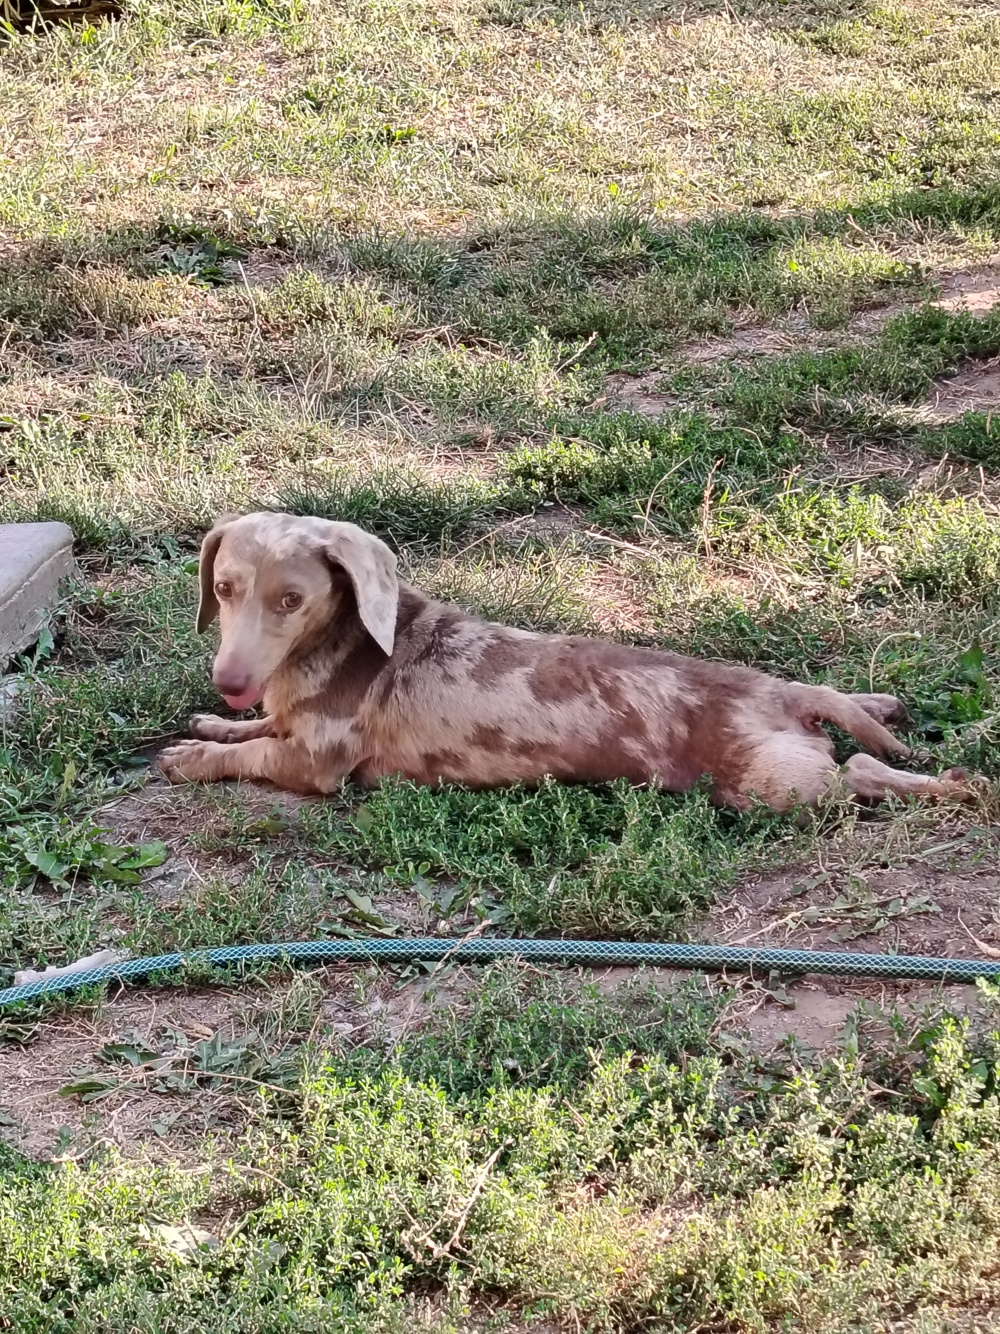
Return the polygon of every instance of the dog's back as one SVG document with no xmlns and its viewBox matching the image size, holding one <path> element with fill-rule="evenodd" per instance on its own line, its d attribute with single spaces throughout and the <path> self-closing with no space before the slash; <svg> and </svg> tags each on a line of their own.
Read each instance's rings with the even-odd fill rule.
<svg viewBox="0 0 1000 1334">
<path fill-rule="evenodd" d="M 273 513 L 223 519 L 204 539 L 200 568 L 199 629 L 219 615 L 223 635 L 212 676 L 231 706 L 242 711 L 263 699 L 267 718 L 234 722 L 203 716 L 193 724 L 200 741 L 184 743 L 161 755 L 160 766 L 174 778 L 262 777 L 305 791 L 329 792 L 348 774 L 368 783 L 393 773 L 424 783 L 445 781 L 485 787 L 554 778 L 588 783 L 622 778 L 684 791 L 708 775 L 717 800 L 745 806 L 754 795 L 779 808 L 818 797 L 834 781 L 833 746 L 820 723 L 835 722 L 872 750 L 907 752 L 883 726 L 899 703 L 886 696 L 846 696 L 825 688 L 783 682 L 751 669 L 589 638 L 541 635 L 483 622 L 397 581 L 395 557 L 382 541 L 350 524 Z M 961 780 L 900 773 L 869 757 L 856 755 L 843 770 L 849 789 L 863 796 L 916 792 L 959 795 Z"/>
<path fill-rule="evenodd" d="M 372 753 L 357 774 L 368 782 L 385 773 L 400 773 L 418 782 L 458 782 L 475 787 L 537 781 L 546 774 L 567 781 L 601 782 L 623 777 L 637 783 L 656 781 L 676 791 L 694 786 L 704 774 L 732 773 L 746 734 L 736 723 L 752 698 L 757 712 L 777 709 L 782 684 L 752 669 L 685 658 L 668 652 L 578 636 L 544 635 L 484 622 L 402 584 L 395 650 L 379 671 L 372 663 L 357 721 L 372 742 Z M 358 656 L 345 660 L 349 697 L 355 698 L 363 635 L 357 630 Z M 331 676 L 330 700 L 339 708 L 344 694 L 345 676 Z"/>
</svg>

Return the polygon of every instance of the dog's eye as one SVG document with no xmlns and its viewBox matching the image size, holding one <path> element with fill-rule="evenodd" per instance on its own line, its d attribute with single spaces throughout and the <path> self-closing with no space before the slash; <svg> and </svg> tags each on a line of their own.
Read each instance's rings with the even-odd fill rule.
<svg viewBox="0 0 1000 1334">
<path fill-rule="evenodd" d="M 281 603 L 283 609 L 288 610 L 294 610 L 301 606 L 303 599 L 301 594 L 294 592 L 288 592 L 283 597 Z"/>
<path fill-rule="evenodd" d="M 225 600 L 232 597 L 232 585 L 226 581 L 220 581 L 215 584 L 215 592 L 218 597 Z"/>
</svg>

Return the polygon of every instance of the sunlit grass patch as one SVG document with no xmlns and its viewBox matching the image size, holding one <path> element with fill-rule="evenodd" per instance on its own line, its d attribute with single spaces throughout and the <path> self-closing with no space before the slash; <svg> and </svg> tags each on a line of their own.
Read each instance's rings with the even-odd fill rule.
<svg viewBox="0 0 1000 1334">
<path fill-rule="evenodd" d="M 674 8 L 606 0 L 346 0 L 135 0 L 119 20 L 3 38 L 0 54 L 0 519 L 70 522 L 82 573 L 39 643 L 5 675 L 0 702 L 0 979 L 109 947 L 133 954 L 275 940 L 512 934 L 656 940 L 701 938 L 859 948 L 857 909 L 883 951 L 991 951 L 999 751 L 997 415 L 930 411 L 949 376 L 989 379 L 1000 345 L 992 282 L 1000 231 L 997 17 L 978 6 L 906 2 L 851 10 L 799 0 Z M 508 965 L 480 970 L 415 963 L 404 969 L 187 968 L 169 987 L 107 988 L 0 1016 L 0 1326 L 78 1334 L 344 1330 L 364 1334 L 542 1331 L 956 1331 L 997 1322 L 996 998 L 981 990 L 966 1023 L 906 991 L 874 1018 L 835 982 L 605 975 Z M 477 614 L 536 631 L 602 634 L 851 690 L 897 692 L 910 710 L 914 768 L 963 765 L 989 779 L 969 809 L 891 802 L 874 812 L 838 800 L 794 818 L 713 809 L 704 794 L 561 785 L 483 793 L 389 781 L 306 803 L 263 788 L 151 784 L 149 756 L 197 710 L 220 707 L 208 673 L 215 639 L 194 634 L 199 538 L 221 512 L 268 507 L 360 523 L 391 544 L 406 579 Z M 834 1016 L 816 1055 L 805 1042 L 811 1006 Z M 767 1047 L 760 1035 L 777 1013 L 791 1036 Z"/>
</svg>

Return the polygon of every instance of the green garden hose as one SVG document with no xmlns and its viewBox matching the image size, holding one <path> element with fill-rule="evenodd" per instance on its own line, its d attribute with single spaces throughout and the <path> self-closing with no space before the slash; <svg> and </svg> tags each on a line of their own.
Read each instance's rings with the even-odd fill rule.
<svg viewBox="0 0 1000 1334">
<path fill-rule="evenodd" d="M 98 984 L 172 973 L 188 966 L 199 969 L 262 961 L 297 963 L 439 963 L 446 960 L 466 964 L 480 964 L 511 958 L 542 964 L 659 966 L 678 969 L 755 971 L 933 981 L 943 983 L 972 983 L 979 979 L 1000 980 L 1000 963 L 981 960 L 898 955 L 880 955 L 726 945 L 496 938 L 453 940 L 438 938 L 358 938 L 224 947 L 138 959 L 84 971 L 71 973 L 0 990 L 0 1007 Z"/>
</svg>

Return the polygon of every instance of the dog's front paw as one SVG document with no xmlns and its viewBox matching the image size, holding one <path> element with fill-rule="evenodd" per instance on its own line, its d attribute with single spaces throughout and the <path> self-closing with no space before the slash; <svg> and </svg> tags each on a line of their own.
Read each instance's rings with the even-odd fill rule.
<svg viewBox="0 0 1000 1334">
<path fill-rule="evenodd" d="M 229 722 L 219 716 L 207 713 L 199 713 L 191 716 L 189 720 L 189 730 L 192 737 L 204 740 L 225 741 L 230 739 L 229 734 L 231 727 Z"/>
<path fill-rule="evenodd" d="M 163 750 L 157 757 L 156 766 L 170 782 L 177 783 L 187 782 L 210 781 L 213 776 L 211 759 L 213 743 L 196 740 L 186 740 L 177 743 Z"/>
</svg>

